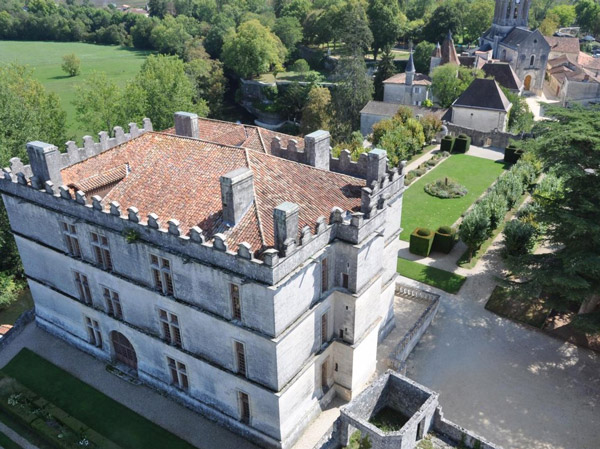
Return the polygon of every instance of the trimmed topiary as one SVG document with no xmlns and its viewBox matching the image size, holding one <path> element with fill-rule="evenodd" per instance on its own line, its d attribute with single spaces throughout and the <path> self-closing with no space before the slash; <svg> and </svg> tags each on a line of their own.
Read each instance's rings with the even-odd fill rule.
<svg viewBox="0 0 600 449">
<path fill-rule="evenodd" d="M 435 233 L 432 250 L 442 252 L 447 254 L 451 251 L 453 247 L 456 242 L 456 233 L 451 227 L 447 226 L 440 226 Z"/>
<path fill-rule="evenodd" d="M 442 138 L 441 142 L 440 149 L 442 152 L 447 151 L 445 152 L 451 153 L 454 145 L 455 143 L 455 139 L 452 135 L 447 135 Z"/>
<path fill-rule="evenodd" d="M 446 177 L 437 180 L 433 182 L 426 184 L 424 188 L 425 192 L 433 196 L 445 199 L 448 198 L 458 198 L 463 196 L 467 194 L 468 190 L 463 186 L 450 178 Z"/>
<path fill-rule="evenodd" d="M 465 153 L 469 150 L 471 141 L 470 137 L 464 134 L 460 134 L 455 140 L 454 145 L 452 151 L 454 153 Z"/>
<path fill-rule="evenodd" d="M 520 158 L 523 153 L 523 150 L 518 149 L 514 144 L 511 144 L 505 149 L 504 162 L 513 164 L 517 162 Z"/>
<path fill-rule="evenodd" d="M 435 235 L 432 231 L 426 228 L 416 228 L 413 232 L 410 237 L 409 251 L 414 254 L 422 256 L 427 257 L 430 253 Z"/>
</svg>

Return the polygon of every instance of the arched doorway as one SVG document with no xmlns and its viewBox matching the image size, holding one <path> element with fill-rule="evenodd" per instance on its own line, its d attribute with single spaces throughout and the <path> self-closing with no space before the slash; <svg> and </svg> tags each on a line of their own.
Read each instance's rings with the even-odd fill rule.
<svg viewBox="0 0 600 449">
<path fill-rule="evenodd" d="M 530 89 L 531 84 L 532 80 L 532 76 L 531 75 L 527 75 L 524 80 L 524 89 L 527 91 L 531 90 Z"/>
<path fill-rule="evenodd" d="M 137 371 L 137 358 L 135 350 L 128 339 L 122 334 L 116 331 L 112 331 L 110 335 L 115 359 L 117 363 L 120 363 L 130 368 L 135 371 Z"/>
</svg>

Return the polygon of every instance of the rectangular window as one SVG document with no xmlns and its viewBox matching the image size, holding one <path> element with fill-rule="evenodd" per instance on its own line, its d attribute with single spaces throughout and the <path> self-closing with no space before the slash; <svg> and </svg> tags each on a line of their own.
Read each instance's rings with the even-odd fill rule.
<svg viewBox="0 0 600 449">
<path fill-rule="evenodd" d="M 321 345 L 327 343 L 328 339 L 328 321 L 327 312 L 321 316 Z"/>
<path fill-rule="evenodd" d="M 78 272 L 74 272 L 74 278 L 78 292 L 79 292 L 79 298 L 83 303 L 92 305 L 92 298 L 91 291 L 88 280 L 87 276 L 83 275 L 84 274 Z"/>
<path fill-rule="evenodd" d="M 347 289 L 349 285 L 349 277 L 348 273 L 342 273 L 342 287 Z"/>
<path fill-rule="evenodd" d="M 69 254 L 74 257 L 81 257 L 81 252 L 77 234 L 76 227 L 72 225 L 65 222 L 60 222 L 64 240 Z"/>
<path fill-rule="evenodd" d="M 122 309 L 119 296 L 117 292 L 111 290 L 103 286 L 103 294 L 107 308 L 107 312 L 110 316 L 114 316 L 115 318 L 122 319 L 123 317 Z"/>
<path fill-rule="evenodd" d="M 189 389 L 189 385 L 187 372 L 186 365 L 170 357 L 167 357 L 168 365 L 171 376 L 171 381 L 173 385 L 179 388 L 187 391 Z"/>
<path fill-rule="evenodd" d="M 159 311 L 159 318 L 161 323 L 162 329 L 163 339 L 174 346 L 181 347 L 182 343 L 181 335 L 178 318 L 177 316 L 171 313 L 161 309 Z"/>
<path fill-rule="evenodd" d="M 328 290 L 328 284 L 329 286 L 328 277 L 328 265 L 327 258 L 324 258 L 321 263 L 321 279 L 322 283 L 321 288 L 322 292 L 324 292 Z"/>
<path fill-rule="evenodd" d="M 166 295 L 170 296 L 174 296 L 174 287 L 172 277 L 170 260 L 151 254 L 151 267 L 154 285 L 154 288 Z"/>
<path fill-rule="evenodd" d="M 111 271 L 113 267 L 108 240 L 106 236 L 96 233 L 92 232 L 91 235 L 92 243 L 92 247 L 94 254 L 96 264 L 105 270 Z"/>
<path fill-rule="evenodd" d="M 247 376 L 246 365 L 245 347 L 244 344 L 236 341 L 235 344 L 235 348 L 237 371 L 240 374 L 246 377 Z"/>
<path fill-rule="evenodd" d="M 86 316 L 85 320 L 88 333 L 89 343 L 97 347 L 102 348 L 103 343 L 102 342 L 102 335 L 100 329 L 99 323 L 95 320 L 94 320 Z"/>
<path fill-rule="evenodd" d="M 250 409 L 249 398 L 248 394 L 240 391 L 238 391 L 238 399 L 240 407 L 240 421 L 244 423 L 250 423 Z"/>
<path fill-rule="evenodd" d="M 235 320 L 241 321 L 242 319 L 241 303 L 240 298 L 239 286 L 235 284 L 230 284 L 230 293 L 231 301 L 232 315 L 232 319 Z"/>
</svg>

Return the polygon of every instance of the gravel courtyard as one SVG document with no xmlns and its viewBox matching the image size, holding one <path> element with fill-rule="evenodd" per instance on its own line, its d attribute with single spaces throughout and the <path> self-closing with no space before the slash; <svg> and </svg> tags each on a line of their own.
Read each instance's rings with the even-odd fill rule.
<svg viewBox="0 0 600 449">
<path fill-rule="evenodd" d="M 499 270 L 498 246 L 496 242 L 471 273 L 458 296 L 442 293 L 441 305 L 436 319 L 408 359 L 407 376 L 440 393 L 440 402 L 447 418 L 476 432 L 508 449 L 600 449 L 600 354 L 570 344 L 498 316 L 483 308 L 495 283 L 494 276 L 487 273 Z"/>
</svg>

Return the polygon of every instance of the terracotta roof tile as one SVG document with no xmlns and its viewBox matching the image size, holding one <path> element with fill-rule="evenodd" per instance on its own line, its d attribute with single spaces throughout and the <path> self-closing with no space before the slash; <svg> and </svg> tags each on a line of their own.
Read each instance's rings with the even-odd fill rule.
<svg viewBox="0 0 600 449">
<path fill-rule="evenodd" d="M 580 52 L 580 46 L 578 38 L 569 37 L 543 36 L 550 46 L 550 52 L 568 53 L 576 55 Z"/>
<path fill-rule="evenodd" d="M 360 206 L 360 188 L 365 185 L 363 180 L 307 166 L 260 152 L 162 133 L 150 132 L 105 152 L 62 170 L 63 183 L 82 187 L 94 177 L 107 178 L 128 163 L 129 173 L 118 181 L 102 200 L 105 205 L 113 201 L 119 202 L 124 210 L 132 205 L 139 209 L 141 221 L 145 223 L 148 213 L 156 213 L 164 226 L 169 219 L 175 218 L 180 221 L 182 234 L 187 234 L 192 226 L 199 226 L 210 240 L 218 231 L 225 234 L 230 248 L 236 250 L 238 244 L 246 240 L 255 252 L 274 244 L 272 210 L 283 201 L 296 202 L 300 208 L 300 229 L 307 224 L 314 230 L 318 216 L 328 217 L 332 207 L 339 206 L 346 210 L 358 210 Z M 229 229 L 222 219 L 220 176 L 240 167 L 250 167 L 254 176 L 255 202 L 239 223 Z"/>
<path fill-rule="evenodd" d="M 406 73 L 399 73 L 389 78 L 384 81 L 384 84 L 406 84 Z M 415 73 L 413 84 L 418 85 L 431 85 L 431 78 L 426 75 L 419 73 Z"/>
</svg>

